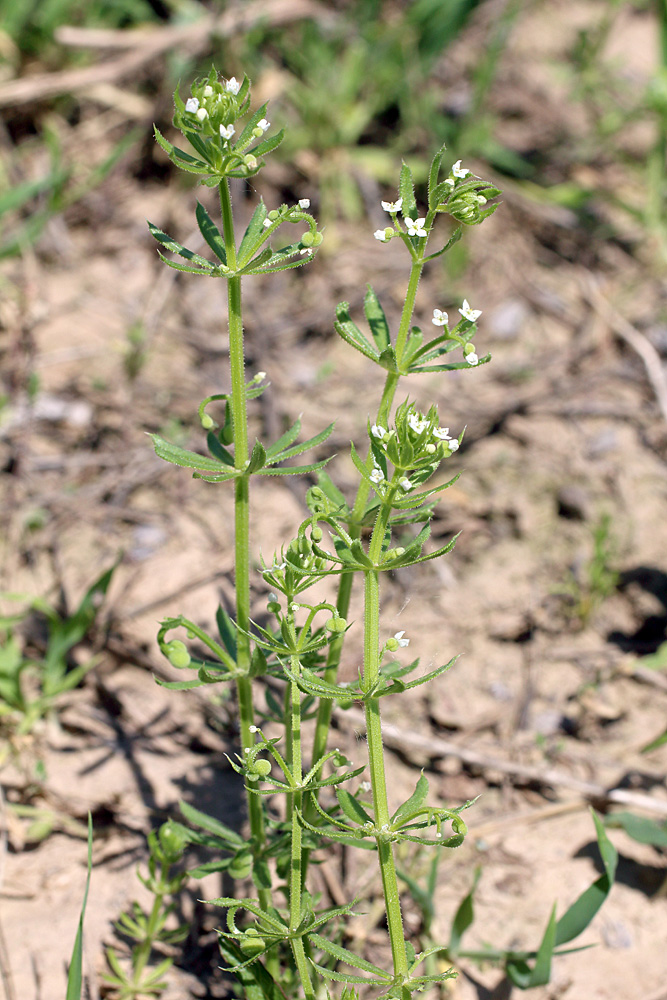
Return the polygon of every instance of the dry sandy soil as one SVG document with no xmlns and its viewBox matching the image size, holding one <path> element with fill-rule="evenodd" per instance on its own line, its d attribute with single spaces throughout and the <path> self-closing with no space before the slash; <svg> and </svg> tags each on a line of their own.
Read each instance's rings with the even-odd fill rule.
<svg viewBox="0 0 667 1000">
<path fill-rule="evenodd" d="M 603 208 L 587 228 L 573 212 L 539 203 L 509 183 L 500 212 L 466 236 L 467 260 L 455 275 L 437 264 L 420 287 L 416 313 L 426 325 L 434 307 L 454 307 L 465 295 L 483 311 L 477 343 L 494 361 L 478 370 L 414 379 L 408 390 L 417 403 L 437 402 L 444 422 L 467 435 L 451 465 L 464 473 L 438 504 L 434 541 L 463 532 L 452 555 L 384 581 L 383 630 L 405 629 L 425 667 L 461 654 L 454 670 L 431 686 L 385 702 L 392 796 L 399 803 L 424 767 L 435 796 L 451 805 L 480 796 L 469 815 L 470 837 L 441 866 L 434 937 L 446 939 L 452 914 L 481 865 L 476 920 L 466 944 L 536 947 L 554 900 L 561 914 L 600 870 L 589 806 L 610 810 L 609 788 L 651 798 L 654 818 L 666 818 L 665 747 L 643 755 L 640 748 L 666 729 L 667 681 L 641 661 L 664 641 L 667 618 L 667 430 L 643 361 L 628 342 L 627 323 L 659 351 L 667 350 L 664 271 L 656 245 Z M 0 429 L 3 589 L 43 595 L 71 611 L 97 574 L 123 554 L 90 644 L 100 661 L 51 722 L 17 745 L 18 757 L 1 771 L 7 834 L 2 858 L 1 917 L 5 996 L 21 1000 L 61 998 L 85 880 L 85 816 L 92 810 L 96 834 L 85 952 L 89 997 L 100 996 L 104 944 L 114 940 L 113 921 L 142 890 L 134 871 L 146 858 L 146 833 L 175 811 L 181 798 L 243 828 L 242 790 L 225 757 L 236 745 L 233 705 L 224 694 L 165 691 L 152 676 L 176 676 L 154 646 L 158 620 L 180 612 L 211 628 L 218 602 L 232 601 L 231 495 L 227 486 L 205 484 L 155 458 L 145 432 L 158 431 L 194 449 L 203 443 L 195 408 L 201 397 L 228 388 L 223 286 L 164 269 L 146 232 L 145 217 L 189 242 L 195 193 L 177 180 L 141 180 L 121 168 L 76 211 L 54 221 L 37 247 L 3 266 L 2 349 L 7 404 Z M 375 244 L 370 234 L 380 224 L 379 189 L 363 225 L 329 224 L 330 239 L 311 267 L 254 284 L 245 296 L 249 373 L 266 370 L 272 386 L 252 412 L 255 432 L 270 441 L 301 413 L 305 435 L 336 419 L 331 469 L 345 493 L 355 488 L 347 442 L 361 437 L 379 396 L 377 372 L 332 333 L 333 308 L 346 298 L 358 314 L 368 279 L 395 320 L 400 308 L 407 268 L 400 247 Z M 667 996 L 664 959 L 667 922 L 664 854 L 612 830 L 621 857 L 616 886 L 582 940 L 595 948 L 556 960 L 550 986 L 533 991 L 539 1000 L 658 1000 Z M 570 3 L 525 15 L 512 36 L 496 95 L 500 139 L 520 149 L 532 129 L 537 143 L 583 127 L 562 100 L 558 71 L 577 28 Z M 188 886 L 177 906 L 193 930 L 176 960 L 164 1000 L 228 995 L 215 951 L 216 912 L 196 901 L 221 892 L 214 880 Z M 304 513 L 304 483 L 253 482 L 254 551 L 268 553 L 292 536 Z M 584 599 L 596 525 L 609 514 L 612 564 L 620 584 L 583 623 L 561 589 L 574 578 Z M 337 855 L 331 859 L 328 891 L 352 895 L 365 887 L 369 913 L 350 929 L 379 953 L 384 949 L 377 881 Z M 517 997 L 499 970 L 465 963 L 445 994 L 455 1000 Z M 649 18 L 635 16 L 624 24 L 629 72 L 648 72 L 654 36 Z M 37 841 L 13 806 L 43 806 L 56 817 L 53 833 Z M 126 375 L 127 331 L 139 321 L 147 333 L 144 362 L 135 378 Z M 363 727 L 339 714 L 335 741 L 360 763 Z M 270 166 L 258 190 L 271 204 L 284 175 Z M 360 627 L 351 629 L 344 669 L 356 670 Z M 235 190 L 238 217 L 247 218 L 257 193 Z M 618 183 L 613 167 L 600 162 L 599 188 Z M 267 592 L 255 575 L 255 613 L 262 616 Z M 31 371 L 39 376 L 39 392 L 29 400 L 24 387 Z M 419 930 L 419 914 L 406 899 L 407 926 Z M 294 195 L 318 197 L 301 177 Z"/>
</svg>

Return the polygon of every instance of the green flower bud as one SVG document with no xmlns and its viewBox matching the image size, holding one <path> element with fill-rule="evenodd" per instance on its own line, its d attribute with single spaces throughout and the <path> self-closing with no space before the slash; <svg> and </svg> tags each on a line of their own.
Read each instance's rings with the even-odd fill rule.
<svg viewBox="0 0 667 1000">
<path fill-rule="evenodd" d="M 201 424 L 204 429 L 207 430 L 211 429 L 214 425 L 214 422 L 210 415 L 204 413 L 201 418 Z"/>
<path fill-rule="evenodd" d="M 323 537 L 323 530 L 318 526 L 314 526 L 311 531 L 311 539 L 315 542 L 320 542 Z"/>
<path fill-rule="evenodd" d="M 171 664 L 175 667 L 180 669 L 187 668 L 190 664 L 191 658 L 184 643 L 179 640 L 173 640 L 164 646 L 164 652 Z"/>
</svg>

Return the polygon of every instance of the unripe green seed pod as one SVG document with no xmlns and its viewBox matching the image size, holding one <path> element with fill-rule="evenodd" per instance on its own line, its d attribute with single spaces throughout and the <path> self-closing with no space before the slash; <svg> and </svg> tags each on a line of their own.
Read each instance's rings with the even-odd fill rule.
<svg viewBox="0 0 667 1000">
<path fill-rule="evenodd" d="M 302 236 L 301 241 L 304 247 L 311 247 L 315 245 L 315 238 L 316 234 L 311 233 L 313 232 L 308 231 Z"/>
<path fill-rule="evenodd" d="M 323 241 L 323 234 L 317 231 L 313 236 L 313 241 L 312 245 L 315 247 L 320 246 Z"/>
<path fill-rule="evenodd" d="M 386 648 L 390 651 L 394 652 L 399 648 L 399 644 L 397 640 L 393 637 L 388 640 L 386 644 Z"/>
<path fill-rule="evenodd" d="M 270 221 L 274 221 L 278 219 L 279 217 L 279 212 L 276 210 L 272 210 L 268 212 L 268 216 L 267 216 Z"/>
<path fill-rule="evenodd" d="M 266 942 L 259 935 L 257 931 L 253 928 L 249 928 L 245 933 L 245 937 L 240 943 L 240 947 L 242 952 L 249 957 L 260 954 L 266 947 Z"/>
<path fill-rule="evenodd" d="M 314 526 L 311 531 L 311 539 L 316 542 L 320 542 L 323 537 L 323 530 L 318 526 Z"/>
<path fill-rule="evenodd" d="M 207 430 L 211 429 L 214 425 L 214 422 L 210 415 L 204 413 L 201 418 L 201 424 L 204 429 Z"/>
<path fill-rule="evenodd" d="M 245 166 L 249 169 L 255 169 L 257 166 L 257 161 L 256 157 L 251 154 L 248 154 L 243 157 Z"/>
<path fill-rule="evenodd" d="M 475 347 L 473 343 L 469 341 L 463 348 L 463 356 L 467 356 L 470 354 L 475 353 Z"/>
<path fill-rule="evenodd" d="M 248 853 L 239 853 L 231 862 L 228 869 L 229 875 L 235 879 L 244 879 L 249 877 L 252 871 L 252 856 Z"/>
<path fill-rule="evenodd" d="M 277 614 L 280 612 L 281 608 L 280 604 L 276 601 L 272 601 L 267 604 L 267 609 L 270 613 Z"/>
<path fill-rule="evenodd" d="M 347 626 L 347 620 L 341 617 L 332 617 L 325 622 L 325 626 L 330 632 L 339 633 L 344 632 Z"/>
<path fill-rule="evenodd" d="M 184 643 L 179 640 L 173 640 L 164 647 L 164 651 L 171 664 L 177 668 L 185 668 L 189 666 L 191 658 Z"/>
<path fill-rule="evenodd" d="M 259 777 L 267 777 L 271 770 L 271 762 L 265 759 L 259 759 L 249 764 L 249 769 L 251 773 Z"/>
<path fill-rule="evenodd" d="M 159 828 L 158 835 L 161 847 L 165 853 L 170 859 L 177 860 L 182 855 L 185 844 L 185 837 L 182 831 L 177 828 L 169 819 Z"/>
</svg>

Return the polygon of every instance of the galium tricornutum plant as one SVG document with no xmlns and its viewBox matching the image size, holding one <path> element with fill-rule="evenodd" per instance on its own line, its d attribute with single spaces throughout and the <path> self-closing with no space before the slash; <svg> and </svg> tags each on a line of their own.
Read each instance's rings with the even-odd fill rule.
<svg viewBox="0 0 667 1000">
<path fill-rule="evenodd" d="M 176 92 L 174 121 L 193 151 L 181 150 L 156 131 L 156 139 L 174 164 L 219 191 L 221 226 L 197 203 L 198 227 L 215 260 L 192 252 L 151 224 L 151 233 L 164 248 L 184 260 L 162 259 L 177 270 L 225 280 L 227 288 L 231 391 L 203 399 L 198 411 L 210 454 L 189 452 L 154 435 L 156 454 L 209 482 L 230 484 L 235 494 L 235 615 L 217 610 L 218 639 L 181 616 L 164 621 L 157 639 L 174 667 L 196 670 L 195 678 L 166 685 L 180 690 L 225 681 L 236 687 L 241 747 L 232 767 L 246 779 L 249 838 L 184 804 L 181 811 L 195 829 L 179 827 L 186 840 L 216 849 L 217 857 L 194 872 L 226 871 L 233 879 L 252 879 L 255 895 L 215 900 L 228 914 L 219 936 L 222 955 L 249 997 L 294 995 L 314 1000 L 321 977 L 344 984 L 342 994 L 349 998 L 360 983 L 402 1000 L 454 974 L 434 971 L 430 958 L 437 946 L 418 955 L 404 934 L 394 850 L 404 840 L 435 849 L 460 845 L 467 830 L 461 814 L 467 803 L 451 809 L 428 802 L 428 781 L 422 773 L 410 798 L 391 813 L 388 801 L 380 706 L 383 698 L 436 679 L 454 660 L 416 677 L 417 660 L 405 667 L 391 655 L 410 642 L 403 632 L 384 636 L 380 619 L 381 574 L 445 555 L 456 540 L 434 551 L 424 551 L 435 500 L 457 477 L 431 485 L 438 470 L 460 446 L 462 436 L 443 426 L 435 406 L 422 413 L 410 400 L 397 401 L 400 379 L 417 374 L 474 369 L 490 360 L 479 356 L 472 339 L 480 313 L 464 301 L 453 318 L 436 306 L 428 322 L 429 337 L 412 324 L 418 283 L 425 265 L 446 253 L 460 239 L 464 226 L 479 224 L 495 210 L 498 190 L 456 162 L 442 177 L 443 146 L 431 162 L 425 208 L 420 215 L 409 167 L 402 166 L 396 202 L 382 202 L 389 224 L 373 234 L 381 244 L 396 239 L 404 244 L 409 271 L 399 328 L 393 337 L 380 302 L 370 286 L 363 301 L 368 333 L 356 326 L 345 302 L 337 308 L 335 327 L 340 337 L 383 370 L 384 385 L 363 446 L 350 446 L 359 481 L 356 496 L 350 503 L 324 470 L 326 460 L 296 466 L 283 463 L 325 442 L 334 426 L 299 444 L 299 420 L 274 443 L 249 442 L 247 408 L 267 388 L 264 372 L 245 378 L 242 308 L 242 282 L 309 263 L 323 239 L 306 199 L 269 209 L 260 200 L 242 237 L 235 232 L 229 181 L 253 177 L 282 138 L 266 118 L 267 105 L 251 112 L 249 80 L 220 80 L 215 71 L 194 85 L 185 103 Z M 376 854 L 386 907 L 393 968 L 384 970 L 344 946 L 344 919 L 356 903 L 325 909 L 309 891 L 308 862 L 334 841 Z M 273 627 L 261 626 L 250 619 L 251 571 L 249 493 L 254 476 L 300 475 L 317 478 L 306 494 L 308 514 L 295 535 L 261 570 Z M 328 740 L 332 709 L 357 703 L 365 709 L 370 783 Z M 339 683 L 338 667 L 346 635 L 354 576 L 363 582 L 363 667 L 356 682 Z M 312 587 L 328 576 L 339 577 L 336 604 L 307 597 Z M 267 796 L 284 796 L 283 820 L 277 821 L 265 809 Z M 312 746 L 303 746 L 303 717 L 316 717 Z M 175 629 L 207 650 L 205 659 L 191 653 Z M 284 244 L 283 231 L 299 225 L 297 239 Z M 457 223 L 453 231 L 438 219 L 443 214 Z"/>
</svg>

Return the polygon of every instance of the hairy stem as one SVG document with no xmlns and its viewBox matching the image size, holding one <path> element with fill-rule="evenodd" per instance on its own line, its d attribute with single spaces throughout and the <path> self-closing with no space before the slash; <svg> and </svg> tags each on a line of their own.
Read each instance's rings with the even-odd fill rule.
<svg viewBox="0 0 667 1000">
<path fill-rule="evenodd" d="M 250 622 L 250 580 L 249 507 L 249 476 L 239 476 L 235 481 L 235 579 L 237 634 L 237 666 L 241 674 L 236 680 L 240 722 L 240 733 L 242 753 L 254 744 L 254 737 L 249 728 L 254 725 L 254 712 L 251 682 L 249 675 L 251 655 L 249 637 L 240 630 L 248 631 Z M 228 279 L 228 317 L 230 352 L 231 394 L 235 468 L 244 469 L 249 457 L 241 292 L 241 277 L 234 276 Z M 224 239 L 228 265 L 233 269 L 236 265 L 236 250 L 232 209 L 228 181 L 224 178 L 219 187 Z M 266 838 L 262 805 L 259 796 L 249 794 L 247 798 L 249 820 L 254 858 L 257 859 L 264 849 Z M 259 898 L 262 906 L 269 906 L 271 902 L 270 889 L 258 888 Z"/>
</svg>

